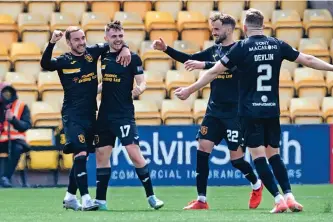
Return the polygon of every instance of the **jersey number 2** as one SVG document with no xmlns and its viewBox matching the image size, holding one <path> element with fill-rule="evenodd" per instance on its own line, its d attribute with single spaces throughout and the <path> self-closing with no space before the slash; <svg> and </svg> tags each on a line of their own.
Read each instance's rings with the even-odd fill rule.
<svg viewBox="0 0 333 222">
<path fill-rule="evenodd" d="M 257 81 L 257 91 L 271 91 L 271 86 L 264 86 L 262 81 L 266 81 L 271 79 L 272 77 L 272 66 L 267 64 L 263 64 L 258 66 L 258 73 L 263 73 L 261 72 L 266 71 L 266 75 L 262 75 L 258 76 Z"/>
<path fill-rule="evenodd" d="M 122 138 L 127 137 L 129 133 L 130 129 L 130 125 L 123 125 L 125 126 L 120 126 L 120 129 L 122 134 Z"/>
</svg>

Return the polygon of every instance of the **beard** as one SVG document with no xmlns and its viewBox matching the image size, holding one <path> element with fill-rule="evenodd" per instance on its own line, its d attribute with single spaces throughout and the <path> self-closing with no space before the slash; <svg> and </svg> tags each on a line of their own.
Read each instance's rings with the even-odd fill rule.
<svg viewBox="0 0 333 222">
<path fill-rule="evenodd" d="M 219 44 L 223 43 L 223 40 L 224 42 L 227 37 L 227 35 L 225 34 L 223 34 L 221 35 L 217 37 L 216 36 L 215 43 L 215 44 Z"/>
<path fill-rule="evenodd" d="M 72 47 L 72 51 L 73 51 L 78 54 L 83 54 L 84 53 L 86 49 L 86 45 L 81 45 L 79 46 L 77 46 L 77 48 Z M 83 50 L 81 52 L 78 48 L 81 46 L 85 49 Z"/>
</svg>

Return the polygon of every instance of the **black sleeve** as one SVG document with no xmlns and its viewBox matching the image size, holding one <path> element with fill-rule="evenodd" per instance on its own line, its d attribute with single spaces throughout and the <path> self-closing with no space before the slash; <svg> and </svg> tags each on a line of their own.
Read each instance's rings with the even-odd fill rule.
<svg viewBox="0 0 333 222">
<path fill-rule="evenodd" d="M 281 40 L 278 40 L 280 44 L 282 56 L 282 58 L 292 62 L 296 60 L 298 57 L 300 53 L 300 52 L 296 50 L 297 49 L 291 47 L 290 45 L 285 42 Z"/>
<path fill-rule="evenodd" d="M 108 43 L 99 43 L 97 44 L 93 44 L 95 45 L 88 46 L 89 51 L 90 51 L 95 59 L 99 57 L 102 54 L 108 51 L 109 50 L 109 46 Z"/>
<path fill-rule="evenodd" d="M 243 52 L 241 41 L 239 41 L 232 47 L 226 55 L 221 58 L 221 63 L 230 70 L 232 70 L 236 69 L 239 64 L 244 60 L 243 55 L 244 55 Z"/>
<path fill-rule="evenodd" d="M 211 62 L 207 61 L 206 60 L 204 69 L 209 69 L 213 67 L 216 63 L 217 62 Z"/>
<path fill-rule="evenodd" d="M 134 75 L 140 75 L 144 73 L 143 69 L 142 62 L 141 58 L 136 54 L 133 54 L 132 57 L 132 61 L 131 63 L 133 67 L 134 73 Z"/>
<path fill-rule="evenodd" d="M 190 54 L 184 53 L 174 49 L 171 47 L 167 46 L 167 48 L 164 52 L 170 56 L 170 57 L 179 62 L 184 63 L 188 60 L 194 60 L 203 61 L 207 61 L 211 56 L 211 48 L 213 47 L 208 48 L 205 50 L 198 52 L 194 54 Z"/>
<path fill-rule="evenodd" d="M 60 68 L 60 63 L 59 58 L 52 58 L 52 54 L 55 44 L 49 42 L 49 43 L 44 52 L 43 53 L 40 64 L 43 69 L 50 71 L 54 71 Z"/>
<path fill-rule="evenodd" d="M 22 115 L 19 121 L 15 116 L 10 122 L 14 127 L 14 128 L 20 132 L 24 132 L 31 128 L 32 126 L 31 120 L 30 111 L 27 105 L 25 105 L 24 108 Z"/>
</svg>

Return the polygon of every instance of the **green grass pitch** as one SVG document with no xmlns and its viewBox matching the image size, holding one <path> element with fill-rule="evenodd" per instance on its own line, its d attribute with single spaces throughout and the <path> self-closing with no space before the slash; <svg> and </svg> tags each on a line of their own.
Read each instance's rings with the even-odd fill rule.
<svg viewBox="0 0 333 222">
<path fill-rule="evenodd" d="M 175 221 L 179 222 L 206 221 L 267 221 L 271 222 L 280 221 L 296 221 L 303 222 L 308 221 L 333 222 L 333 186 L 329 185 L 316 185 L 308 186 L 294 185 L 293 191 L 299 202 L 304 205 L 304 212 L 300 213 L 288 213 L 272 215 L 268 213 L 273 208 L 273 199 L 265 189 L 264 194 L 263 201 L 257 210 L 248 210 L 248 202 L 250 187 L 210 187 L 208 190 L 208 202 L 210 206 L 210 210 L 206 211 L 185 211 L 181 209 L 190 201 L 196 197 L 196 187 L 155 187 L 155 194 L 165 202 L 165 207 L 157 211 L 149 209 L 142 187 L 109 188 L 108 193 L 108 201 L 109 211 L 103 212 L 76 212 L 62 208 L 62 201 L 65 192 L 65 188 L 34 189 L 0 189 L 0 222 L 7 222 L 84 222 L 121 221 L 132 222 L 136 221 L 149 222 L 165 221 L 166 222 Z M 95 194 L 95 189 L 90 189 L 93 198 Z"/>
</svg>

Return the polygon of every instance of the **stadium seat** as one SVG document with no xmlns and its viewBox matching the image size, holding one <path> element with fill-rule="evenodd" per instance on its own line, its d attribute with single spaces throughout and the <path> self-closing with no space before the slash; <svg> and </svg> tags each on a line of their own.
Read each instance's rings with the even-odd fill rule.
<svg viewBox="0 0 333 222">
<path fill-rule="evenodd" d="M 40 72 L 38 76 L 38 88 L 42 101 L 46 102 L 50 105 L 51 105 L 54 110 L 61 110 L 61 101 L 63 101 L 64 95 L 63 89 L 60 80 L 56 71 L 54 72 Z"/>
<path fill-rule="evenodd" d="M 50 27 L 50 29 L 52 32 L 57 29 L 58 30 L 62 30 L 62 31 L 66 30 L 68 26 L 79 26 L 79 21 L 75 15 L 71 13 L 62 13 L 56 12 L 51 14 Z"/>
<path fill-rule="evenodd" d="M 299 97 L 313 97 L 320 100 L 320 102 L 322 98 L 326 96 L 327 92 L 326 84 L 324 79 L 324 75 L 322 71 L 316 70 L 309 68 L 297 68 L 295 71 L 294 77 L 294 81 L 296 90 Z"/>
<path fill-rule="evenodd" d="M 150 11 L 146 13 L 145 19 L 145 23 L 146 29 L 149 34 L 149 36 L 150 40 L 154 40 L 160 38 L 158 37 L 163 37 L 164 41 L 169 45 L 172 45 L 174 41 L 178 39 L 178 33 L 175 21 L 170 13 L 166 12 L 162 12 Z"/>
<path fill-rule="evenodd" d="M 155 10 L 158 11 L 167 12 L 171 14 L 173 16 L 174 20 L 178 20 L 177 19 L 178 12 L 182 10 L 183 5 L 182 1 L 176 0 L 156 0 L 155 5 Z"/>
<path fill-rule="evenodd" d="M 241 17 L 241 12 L 245 9 L 246 1 L 228 0 L 218 0 L 217 5 L 218 3 L 218 9 L 220 12 L 228 14 L 232 16 L 237 20 L 235 21 L 240 21 Z"/>
<path fill-rule="evenodd" d="M 203 48 L 204 42 L 205 41 L 209 39 L 211 34 L 209 28 L 207 20 L 204 15 L 203 15 L 199 12 L 180 11 L 178 14 L 178 19 L 177 24 L 178 30 L 181 34 L 181 39 L 184 40 L 190 41 L 200 46 L 200 48 Z"/>
<path fill-rule="evenodd" d="M 289 0 L 280 0 L 280 8 L 283 10 L 296 10 L 297 12 L 303 20 L 304 11 L 307 7 L 307 1 L 305 0 L 295 0 L 297 1 Z"/>
<path fill-rule="evenodd" d="M 152 10 L 152 2 L 150 1 L 131 0 L 129 1 L 123 1 L 123 10 L 126 12 L 134 12 L 139 14 L 142 19 L 144 19 L 147 12 Z"/>
<path fill-rule="evenodd" d="M 84 12 L 85 13 L 87 9 L 87 1 L 68 0 L 61 0 L 59 3 L 59 8 L 61 13 L 72 13 L 76 16 L 77 20 L 80 20 Z M 73 10 L 74 9 L 76 10 Z"/>
<path fill-rule="evenodd" d="M 191 125 L 195 122 L 194 121 L 191 110 L 191 106 L 188 104 L 178 100 L 163 100 L 162 105 L 161 114 L 165 125 Z"/>
<path fill-rule="evenodd" d="M 18 26 L 22 41 L 25 42 L 31 42 L 36 44 L 40 49 L 41 52 L 45 44 L 49 41 L 50 37 L 50 30 L 48 24 L 48 20 L 46 20 L 42 14 L 22 13 L 21 13 L 18 18 Z"/>
<path fill-rule="evenodd" d="M 10 55 L 12 63 L 13 61 L 15 71 L 18 72 L 27 74 L 32 75 L 34 75 L 36 80 L 36 78 L 38 73 L 39 73 L 41 69 L 40 64 L 40 60 L 41 56 L 40 49 L 36 44 L 32 43 L 13 43 L 11 46 Z"/>
<path fill-rule="evenodd" d="M 137 125 L 161 125 L 162 123 L 161 115 L 157 106 L 155 102 L 147 100 L 134 100 L 135 113 L 135 117 Z"/>
<path fill-rule="evenodd" d="M 144 69 L 150 71 L 154 71 L 165 72 L 165 70 L 170 70 L 172 66 L 172 61 L 170 57 L 166 54 L 163 52 L 155 50 L 152 49 L 151 46 L 153 42 L 151 41 L 143 41 L 141 44 L 140 54 L 144 67 Z"/>
<path fill-rule="evenodd" d="M 100 12 L 104 13 L 108 15 L 110 19 L 113 19 L 116 12 L 120 11 L 120 1 L 116 1 L 98 0 L 93 0 L 95 1 L 91 1 L 91 11 L 95 13 L 95 12 L 99 13 Z"/>
<path fill-rule="evenodd" d="M 4 79 L 5 75 L 9 70 L 11 65 L 10 60 L 8 53 L 8 49 L 6 45 L 0 42 L 0 81 L 2 82 Z"/>
<path fill-rule="evenodd" d="M 120 20 L 122 24 L 125 31 L 125 40 L 127 44 L 129 44 L 130 49 L 135 52 L 137 52 L 140 47 L 142 40 L 143 42 L 146 36 L 145 27 L 139 14 L 131 12 L 116 12 L 114 17 L 116 18 L 113 20 Z"/>
<path fill-rule="evenodd" d="M 292 98 L 290 104 L 290 112 L 292 119 L 295 124 L 318 124 L 323 123 L 323 119 L 321 110 L 320 109 L 320 104 L 318 100 L 313 98 Z"/>
<path fill-rule="evenodd" d="M 265 16 L 264 19 L 264 35 L 269 36 L 273 36 L 273 30 L 272 25 L 268 17 Z M 246 15 L 246 11 L 243 11 L 242 14 L 240 24 L 241 27 L 243 27 Z"/>
<path fill-rule="evenodd" d="M 201 124 L 203 119 L 206 112 L 208 101 L 204 99 L 196 99 L 194 103 L 193 114 L 195 121 L 195 123 L 200 125 Z"/>
<path fill-rule="evenodd" d="M 201 93 L 203 99 L 209 99 L 211 90 L 210 88 L 210 84 L 207 84 L 206 86 L 200 89 L 200 93 Z M 203 69 L 201 72 L 200 70 L 199 77 L 199 78 L 203 75 L 204 71 Z"/>
<path fill-rule="evenodd" d="M 101 42 L 105 42 L 104 38 L 105 34 L 105 25 L 110 22 L 109 16 L 106 14 L 101 12 L 99 13 L 95 13 L 87 12 L 83 14 L 81 22 L 82 27 L 86 34 L 87 43 L 91 45 L 92 44 L 100 43 Z"/>
<path fill-rule="evenodd" d="M 18 37 L 19 35 L 16 23 L 14 19 L 9 15 L 4 14 L 0 14 L 0 35 L 1 43 L 5 44 L 6 46 L 10 46 L 13 42 L 17 42 L 18 41 Z"/>
<path fill-rule="evenodd" d="M 214 0 L 194 0 L 187 0 L 186 3 L 187 11 L 195 11 L 199 12 L 204 15 L 207 19 L 209 19 L 210 13 L 214 8 Z"/>
<path fill-rule="evenodd" d="M 329 63 L 330 63 L 330 55 L 328 50 L 328 46 L 324 40 L 323 38 L 303 38 L 300 40 L 299 47 L 299 51 L 308 54 L 310 54 L 319 58 Z"/>
<path fill-rule="evenodd" d="M 326 74 L 326 86 L 330 95 L 333 96 L 333 72 L 331 71 L 327 71 Z"/>
<path fill-rule="evenodd" d="M 17 171 L 26 169 L 27 164 L 27 160 L 26 155 L 24 152 L 23 154 L 21 154 L 18 164 L 17 163 L 16 169 Z"/>
<path fill-rule="evenodd" d="M 29 13 L 31 13 L 35 14 L 35 13 L 43 15 L 48 22 L 50 19 L 51 14 L 55 11 L 56 7 L 56 2 L 51 0 L 42 1 L 40 0 L 31 0 L 27 1 L 27 8 Z"/>
<path fill-rule="evenodd" d="M 57 57 L 69 51 L 66 44 L 64 45 L 62 40 L 59 40 L 55 45 L 52 52 L 52 57 Z M 44 50 L 42 51 L 46 51 L 45 50 L 48 45 L 48 43 L 45 43 Z"/>
<path fill-rule="evenodd" d="M 31 146 L 52 146 L 53 144 L 53 130 L 49 128 L 43 128 L 45 129 L 39 128 L 32 128 L 34 129 L 29 129 L 26 133 L 26 139 L 27 143 Z"/>
<path fill-rule="evenodd" d="M 155 102 L 159 110 L 161 107 L 162 101 L 166 98 L 167 92 L 164 81 L 164 76 L 162 72 L 150 71 L 145 71 L 145 78 L 147 86 L 147 87 L 144 93 L 139 96 L 140 100 L 151 101 Z"/>
<path fill-rule="evenodd" d="M 5 77 L 5 82 L 7 82 L 11 84 L 17 91 L 17 93 L 20 99 L 30 108 L 31 108 L 32 103 L 36 101 L 38 98 L 38 90 L 36 85 L 36 81 L 34 77 L 35 76 L 24 74 L 25 73 L 8 72 Z"/>
<path fill-rule="evenodd" d="M 306 33 L 309 37 L 310 38 L 323 38 L 327 44 L 328 45 L 333 37 L 333 23 L 332 16 L 328 10 L 326 9 L 309 9 L 304 11 L 304 18 L 303 22 Z"/>
<path fill-rule="evenodd" d="M 174 95 L 174 90 L 175 90 L 179 87 L 183 87 L 188 86 L 193 83 L 194 83 L 196 79 L 193 73 L 192 72 L 182 71 L 169 70 L 166 75 L 166 80 L 165 80 L 167 91 L 168 89 L 169 98 L 172 99 L 179 100 L 177 99 L 179 98 Z M 192 108 L 195 99 L 197 99 L 198 94 L 197 92 L 190 95 L 190 97 L 186 100 L 182 102 L 188 103 Z"/>
<path fill-rule="evenodd" d="M 285 69 L 281 69 L 280 71 L 279 84 L 279 96 L 281 97 L 285 97 L 290 99 L 294 97 L 294 84 L 292 80 L 291 74 L 290 74 L 289 70 Z"/>
<path fill-rule="evenodd" d="M 61 169 L 64 170 L 70 170 L 73 166 L 73 154 L 67 154 L 61 153 L 61 157 L 62 157 L 60 164 Z"/>
<path fill-rule="evenodd" d="M 281 40 L 285 41 L 286 42 L 295 48 L 297 47 L 300 40 L 303 36 L 303 27 L 301 21 L 301 19 L 296 10 L 276 10 L 273 12 L 272 21 L 272 25 L 275 31 L 275 36 Z"/>
<path fill-rule="evenodd" d="M 34 102 L 32 105 L 31 111 L 32 121 L 34 126 L 57 126 L 60 124 L 61 120 L 60 110 L 54 110 L 52 106 L 46 102 L 42 102 L 38 101 L 39 102 Z"/>
<path fill-rule="evenodd" d="M 200 46 L 192 42 L 181 40 L 176 40 L 173 45 L 174 49 L 175 49 L 182 52 L 189 54 L 193 54 L 199 51 L 200 51 Z M 176 69 L 178 70 L 185 71 L 184 65 L 182 63 L 175 61 L 176 65 Z M 193 71 L 196 72 L 198 75 L 199 71 L 197 70 Z"/>
<path fill-rule="evenodd" d="M 291 62 L 287 60 L 283 60 L 282 64 L 281 69 L 287 69 L 291 74 L 293 78 L 294 69 L 295 70 L 298 66 L 298 64 L 294 62 Z"/>
<path fill-rule="evenodd" d="M 271 21 L 273 12 L 275 10 L 276 6 L 276 1 L 268 0 L 249 0 L 249 8 L 254 8 L 260 10 L 263 14 L 266 19 L 267 17 L 269 21 L 270 19 Z"/>
<path fill-rule="evenodd" d="M 5 14 L 9 15 L 14 19 L 12 20 L 17 21 L 18 16 L 22 11 L 23 13 L 24 8 L 24 4 L 25 0 L 20 0 L 16 1 L 0 1 L 0 14 Z"/>
<path fill-rule="evenodd" d="M 290 124 L 291 122 L 291 120 L 289 108 L 290 99 L 292 98 L 285 97 L 281 97 L 280 95 L 280 123 L 283 124 Z"/>
<path fill-rule="evenodd" d="M 322 108 L 324 119 L 325 117 L 325 122 L 331 124 L 333 123 L 333 97 L 325 97 L 323 100 L 322 104 Z"/>
<path fill-rule="evenodd" d="M 30 151 L 29 155 L 30 159 L 30 161 L 28 161 L 28 169 L 33 170 L 55 170 L 58 168 L 59 162 L 59 152 L 57 151 Z"/>
</svg>

